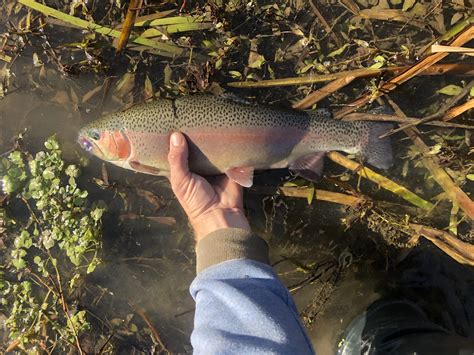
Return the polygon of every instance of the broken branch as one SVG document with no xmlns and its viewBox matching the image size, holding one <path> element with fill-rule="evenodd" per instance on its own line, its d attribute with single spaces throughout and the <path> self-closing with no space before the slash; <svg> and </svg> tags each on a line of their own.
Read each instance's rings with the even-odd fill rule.
<svg viewBox="0 0 474 355">
<path fill-rule="evenodd" d="M 275 79 L 269 80 L 232 82 L 228 83 L 229 86 L 243 88 L 261 88 L 279 86 L 305 85 L 330 81 L 350 76 L 354 76 L 356 78 L 379 76 L 386 73 L 390 73 L 396 75 L 405 71 L 411 67 L 409 66 L 396 66 L 392 67 L 389 67 L 377 69 L 373 68 L 365 68 L 320 75 L 313 75 L 298 77 Z M 448 72 L 454 74 L 460 74 L 468 76 L 474 75 L 474 69 L 472 65 L 464 63 L 450 63 L 446 64 L 442 64 L 432 65 L 418 75 L 440 75 Z"/>
<path fill-rule="evenodd" d="M 414 232 L 419 236 L 421 236 L 429 240 L 451 257 L 460 263 L 474 266 L 474 245 L 463 242 L 447 233 L 439 230 L 422 225 L 410 223 L 409 225 Z"/>
<path fill-rule="evenodd" d="M 134 25 L 135 20 L 142 5 L 143 0 L 130 0 L 129 6 L 127 12 L 120 35 L 118 39 L 117 47 L 116 52 L 118 54 L 122 52 L 126 45 L 129 39 L 131 31 Z"/>
</svg>

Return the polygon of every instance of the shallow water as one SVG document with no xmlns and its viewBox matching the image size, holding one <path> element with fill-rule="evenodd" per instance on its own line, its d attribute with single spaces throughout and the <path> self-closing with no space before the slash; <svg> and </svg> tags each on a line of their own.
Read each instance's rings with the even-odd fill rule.
<svg viewBox="0 0 474 355">
<path fill-rule="evenodd" d="M 426 307 L 448 298 L 449 303 L 437 321 L 467 335 L 473 335 L 474 306 L 468 296 L 474 285 L 472 270 L 457 264 L 427 243 L 423 243 L 415 254 L 415 262 L 396 264 L 396 256 L 405 254 L 390 247 L 360 223 L 347 230 L 339 220 L 347 215 L 346 208 L 326 202 L 315 202 L 309 207 L 306 201 L 280 197 L 269 191 L 289 177 L 287 170 L 257 174 L 255 187 L 245 193 L 245 206 L 254 229 L 266 237 L 270 244 L 272 261 L 279 262 L 275 267 L 287 286 L 297 288 L 294 297 L 305 319 L 314 324 L 308 328 L 319 354 L 331 353 L 338 335 L 353 316 L 378 297 L 389 293 L 398 285 L 403 285 L 413 299 L 433 289 L 440 289 L 440 297 L 425 302 Z M 109 181 L 117 183 L 127 202 L 127 207 L 114 188 L 102 189 L 92 182 L 92 178 L 103 178 L 103 163 L 93 157 L 84 169 L 80 183 L 90 191 L 90 201 L 103 199 L 110 207 L 104 219 L 103 263 L 88 279 L 81 302 L 97 319 L 111 323 L 124 321 L 142 323 L 135 310 L 140 307 L 153 323 L 163 341 L 173 353 L 191 352 L 189 338 L 192 328 L 194 304 L 187 290 L 195 274 L 192 235 L 184 215 L 174 198 L 165 179 L 133 173 L 105 164 Z M 15 61 L 11 71 L 15 76 L 9 93 L 0 102 L 0 147 L 3 152 L 10 148 L 12 136 L 26 129 L 26 145 L 32 151 L 41 149 L 42 143 L 49 135 L 56 134 L 69 161 L 76 161 L 85 154 L 75 142 L 78 128 L 107 112 L 119 109 L 120 105 L 109 98 L 101 108 L 98 101 L 82 103 L 80 99 L 88 92 L 102 83 L 105 75 L 63 76 L 50 64 L 33 69 L 31 53 L 27 52 Z M 147 351 L 152 343 L 136 339 L 133 334 L 117 334 L 114 340 L 118 352 L 128 353 L 132 350 Z M 313 264 L 314 281 L 298 289 L 298 285 L 312 273 L 302 273 L 298 263 Z M 136 189 L 149 191 L 159 198 L 163 206 L 157 211 Z M 171 217 L 175 219 L 171 226 L 145 218 L 134 220 L 135 215 Z M 387 176 L 400 176 L 402 160 L 398 157 L 396 166 L 387 172 Z M 370 187 L 366 190 L 389 200 L 399 201 L 388 194 Z M 395 137 L 396 154 L 404 151 L 404 142 Z M 342 171 L 329 163 L 327 172 L 335 174 Z M 438 192 L 434 187 L 432 195 Z"/>
</svg>

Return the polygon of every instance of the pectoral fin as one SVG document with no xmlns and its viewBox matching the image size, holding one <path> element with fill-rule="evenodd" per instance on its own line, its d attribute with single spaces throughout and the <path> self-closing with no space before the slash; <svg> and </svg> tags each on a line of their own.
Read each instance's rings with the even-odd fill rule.
<svg viewBox="0 0 474 355">
<path fill-rule="evenodd" d="M 298 175 L 308 180 L 312 181 L 316 181 L 322 173 L 324 165 L 324 160 L 325 152 L 316 152 L 298 159 L 296 161 L 289 163 L 289 169 L 296 173 Z"/>
<path fill-rule="evenodd" d="M 160 169 L 143 164 L 140 163 L 136 161 L 129 161 L 129 164 L 132 169 L 138 172 L 140 172 L 153 175 L 161 175 L 160 173 Z"/>
<path fill-rule="evenodd" d="M 235 167 L 237 168 L 232 168 L 226 171 L 225 174 L 232 180 L 244 187 L 251 187 L 253 183 L 253 175 L 254 171 L 253 167 Z"/>
</svg>

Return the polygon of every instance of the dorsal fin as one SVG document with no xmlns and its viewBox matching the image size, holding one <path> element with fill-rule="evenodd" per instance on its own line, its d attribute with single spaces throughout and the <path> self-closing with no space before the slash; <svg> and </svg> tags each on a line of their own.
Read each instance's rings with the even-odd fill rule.
<svg viewBox="0 0 474 355">
<path fill-rule="evenodd" d="M 329 119 L 333 118 L 333 116 L 330 110 L 325 108 L 320 108 L 322 109 L 310 110 L 304 110 L 307 114 L 313 118 L 318 119 Z"/>
<path fill-rule="evenodd" d="M 254 105 L 256 104 L 234 93 L 228 92 L 221 94 L 220 97 L 226 100 L 232 101 L 238 103 L 246 105 Z"/>
</svg>

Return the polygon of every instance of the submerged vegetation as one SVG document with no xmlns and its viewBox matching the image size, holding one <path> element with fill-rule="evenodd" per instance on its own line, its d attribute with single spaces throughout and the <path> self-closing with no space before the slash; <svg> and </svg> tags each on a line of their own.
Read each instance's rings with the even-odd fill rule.
<svg viewBox="0 0 474 355">
<path fill-rule="evenodd" d="M 298 204 L 294 198 L 302 198 L 313 215 L 332 203 L 343 216 L 336 223 L 344 229 L 359 227 L 376 232 L 372 236 L 379 251 L 413 248 L 424 237 L 459 263 L 474 265 L 472 221 L 474 217 L 473 185 L 472 112 L 474 106 L 473 57 L 474 20 L 472 4 L 466 0 L 386 0 L 178 1 L 93 1 L 3 0 L 0 10 L 4 19 L 0 24 L 0 96 L 5 99 L 17 92 L 32 92 L 48 105 L 63 108 L 66 124 L 76 128 L 106 112 L 156 98 L 203 92 L 219 95 L 227 91 L 251 101 L 303 109 L 330 107 L 338 119 L 390 121 L 398 125 L 390 132 L 396 147 L 395 167 L 387 171 L 375 171 L 360 164 L 357 159 L 334 152 L 328 153 L 328 168 L 318 184 L 286 176 L 277 190 L 258 184 L 249 193 L 263 194 L 272 204 L 269 224 L 281 223 L 276 216 L 281 205 Z M 93 273 L 103 253 L 115 254 L 101 247 L 101 218 L 105 207 L 80 186 L 91 178 L 80 178 L 80 160 L 76 152 L 63 159 L 57 139 L 49 138 L 40 152 L 33 154 L 17 139 L 13 149 L 2 155 L 0 169 L 4 192 L 0 197 L 0 303 L 9 335 L 8 350 L 106 352 L 127 342 L 125 349 L 168 351 L 149 317 L 139 306 L 128 304 L 132 311 L 96 316 L 83 301 L 96 291 L 91 308 L 113 293 L 97 284 L 97 291 L 84 290 L 85 275 Z M 175 217 L 154 215 L 171 204 L 160 196 L 170 194 L 163 185 L 129 188 L 128 182 L 103 168 L 94 170 L 92 179 L 106 195 L 108 205 L 114 205 L 116 195 L 123 202 L 113 220 L 152 223 L 168 227 L 176 225 Z M 318 263 L 312 255 L 294 253 L 310 265 L 284 257 L 305 274 L 293 289 L 293 293 L 321 279 L 322 269 L 337 270 L 324 281 L 324 300 L 328 300 L 344 270 L 353 262 L 346 245 L 326 249 L 331 261 Z M 171 268 L 190 270 L 190 256 L 183 249 L 183 232 L 174 232 L 180 239 L 171 249 L 184 255 L 182 263 Z M 313 323 L 324 308 L 324 303 L 315 296 L 305 312 Z M 392 113 L 366 114 L 367 109 L 381 105 L 391 108 Z M 129 197 L 136 194 L 152 206 L 148 211 Z M 10 137 L 0 136 L 2 152 L 11 148 Z M 291 238 L 314 231 L 298 227 L 291 230 Z M 150 273 L 149 258 L 136 258 Z M 99 330 L 100 336 L 88 338 L 87 329 Z M 133 244 L 135 229 L 123 247 Z M 144 329 L 132 318 L 138 314 Z M 35 133 L 27 132 L 25 143 Z M 0 121 L 0 133 L 7 125 Z M 178 344 L 176 353 L 186 348 Z"/>
<path fill-rule="evenodd" d="M 79 347 L 79 337 L 85 331 L 90 329 L 84 310 L 78 309 L 74 296 L 81 284 L 81 279 L 85 274 L 93 272 L 99 262 L 101 221 L 104 208 L 97 205 L 92 207 L 88 206 L 87 191 L 78 188 L 79 166 L 66 164 L 61 156 L 61 151 L 56 139 L 50 138 L 45 143 L 46 150 L 38 152 L 34 156 L 22 150 L 17 140 L 17 148 L 8 153 L 0 162 L 0 174 L 5 195 L 1 205 L 8 205 L 8 209 L 1 207 L 2 241 L 2 248 L 8 250 L 9 255 L 2 249 L 3 262 L 0 278 L 1 309 L 9 315 L 5 322 L 11 342 L 6 351 L 14 351 L 17 347 L 25 350 L 38 352 L 67 351 L 74 343 Z"/>
</svg>

